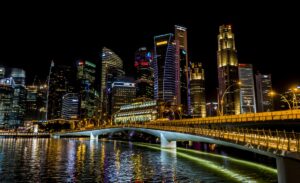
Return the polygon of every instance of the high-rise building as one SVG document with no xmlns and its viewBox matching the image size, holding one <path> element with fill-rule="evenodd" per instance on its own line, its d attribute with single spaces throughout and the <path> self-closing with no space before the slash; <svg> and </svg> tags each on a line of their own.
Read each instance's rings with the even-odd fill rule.
<svg viewBox="0 0 300 183">
<path fill-rule="evenodd" d="M 257 101 L 256 99 L 257 106 L 257 110 L 258 112 L 262 112 L 273 111 L 273 99 L 271 95 L 272 87 L 271 75 L 264 75 L 259 73 L 255 75 L 256 79 L 256 91 Z"/>
<path fill-rule="evenodd" d="M 61 118 L 62 101 L 62 97 L 67 93 L 73 93 L 75 89 L 75 73 L 77 73 L 73 71 L 71 67 L 67 66 L 59 65 L 57 65 L 52 68 L 52 71 L 50 77 L 49 87 L 48 108 L 48 119 L 54 119 Z"/>
<path fill-rule="evenodd" d="M 26 102 L 27 92 L 25 86 L 21 85 L 15 85 L 14 89 L 13 102 L 12 109 L 12 113 L 11 124 L 12 122 L 13 126 L 17 126 L 21 124 L 24 120 L 26 108 Z"/>
<path fill-rule="evenodd" d="M 175 50 L 177 51 L 176 56 L 179 60 L 179 82 L 180 87 L 178 97 L 178 104 L 179 102 L 182 106 L 183 112 L 185 114 L 190 114 L 192 110 L 191 106 L 190 85 L 190 73 L 189 75 L 190 67 L 188 55 L 187 32 L 186 28 L 181 26 L 175 25 L 175 40 L 177 49 Z"/>
<path fill-rule="evenodd" d="M 2 120 L 7 121 L 5 122 L 8 127 L 16 127 L 22 123 L 24 121 L 26 105 L 26 98 L 25 77 L 26 75 L 24 70 L 23 69 L 15 68 L 7 68 L 1 67 L 2 73 L 1 72 L 2 77 L 6 77 L 2 79 L 1 79 L 0 83 L 2 86 L 2 91 L 3 99 L 1 103 L 5 106 L 0 107 L 4 112 L 2 112 L 4 116 L 3 116 Z M 10 104 L 8 103 L 11 102 Z"/>
<path fill-rule="evenodd" d="M 38 86 L 34 85 L 30 85 L 26 87 L 27 91 L 26 104 L 26 114 L 25 118 L 28 120 L 30 120 L 37 119 L 38 115 L 37 101 L 38 93 Z"/>
<path fill-rule="evenodd" d="M 12 124 L 10 124 L 12 116 L 12 110 L 14 91 L 14 82 L 12 78 L 3 78 L 1 79 L 0 80 L 0 127 L 8 127 Z"/>
<path fill-rule="evenodd" d="M 90 61 L 78 60 L 77 63 L 77 79 L 79 84 L 80 102 L 80 117 L 82 118 L 86 118 L 84 117 L 90 118 L 94 116 L 96 112 L 97 106 L 96 107 L 97 97 L 98 96 L 96 93 L 95 85 L 96 69 L 96 65 Z"/>
<path fill-rule="evenodd" d="M 37 119 L 40 120 L 45 120 L 46 118 L 46 112 L 47 112 L 46 108 L 47 98 L 47 94 L 48 88 L 46 84 L 43 84 L 39 83 L 38 88 L 36 103 L 38 112 Z"/>
<path fill-rule="evenodd" d="M 10 122 L 12 126 L 16 126 L 20 125 L 23 121 L 25 116 L 26 106 L 26 102 L 27 92 L 25 86 L 26 73 L 23 69 L 17 68 L 11 68 L 10 77 L 13 78 L 14 82 L 14 93 L 13 97 L 12 114 L 10 120 L 12 122 Z"/>
<path fill-rule="evenodd" d="M 100 104 L 102 109 L 102 113 L 104 114 L 108 114 L 109 112 L 111 101 L 112 83 L 118 79 L 116 78 L 119 78 L 125 75 L 125 73 L 123 70 L 123 62 L 119 56 L 111 50 L 105 47 L 102 49 L 102 53 L 101 57 L 102 61 L 101 66 L 102 66 L 101 73 L 101 78 L 100 99 Z"/>
<path fill-rule="evenodd" d="M 112 87 L 112 100 L 111 113 L 112 115 L 119 110 L 122 105 L 125 105 L 131 103 L 132 99 L 136 98 L 136 90 L 135 83 L 129 79 L 125 78 L 123 79 L 121 79 L 118 81 L 113 82 Z"/>
<path fill-rule="evenodd" d="M 11 71 L 11 77 L 13 78 L 16 85 L 20 85 L 25 86 L 25 82 L 26 74 L 24 70 L 19 68 L 12 68 Z"/>
<path fill-rule="evenodd" d="M 238 71 L 239 69 L 239 80 L 241 84 L 240 85 L 240 97 L 241 113 L 256 113 L 256 104 L 255 93 L 254 84 L 253 69 L 252 64 L 239 64 Z"/>
<path fill-rule="evenodd" d="M 134 65 L 136 69 L 136 87 L 137 91 L 136 93 L 137 97 L 142 97 L 146 98 L 153 99 L 153 68 L 151 67 L 153 58 L 152 53 L 148 51 L 146 47 L 140 47 L 137 52 L 136 50 L 135 57 L 135 63 Z"/>
<path fill-rule="evenodd" d="M 160 35 L 154 37 L 154 61 L 153 65 L 154 69 L 154 98 L 159 101 L 170 102 L 177 104 L 180 102 L 176 99 L 180 99 L 179 92 L 179 80 L 179 65 L 178 58 L 176 58 L 176 44 L 174 41 L 174 35 L 170 33 L 168 34 Z"/>
<path fill-rule="evenodd" d="M 0 79 L 6 78 L 5 77 L 5 67 L 1 67 L 0 65 Z"/>
<path fill-rule="evenodd" d="M 192 116 L 199 117 L 206 117 L 206 110 L 205 91 L 205 83 L 204 70 L 201 63 L 192 63 L 191 66 L 191 74 L 190 79 L 191 77 L 190 84 L 190 90 L 191 100 Z"/>
<path fill-rule="evenodd" d="M 77 93 L 66 93 L 62 98 L 62 118 L 65 119 L 77 119 L 79 115 L 79 97 Z"/>
<path fill-rule="evenodd" d="M 218 78 L 219 88 L 218 97 L 221 108 L 221 115 L 226 114 L 240 114 L 239 90 L 238 81 L 238 66 L 237 51 L 235 45 L 235 39 L 230 25 L 223 25 L 219 27 L 218 44 L 217 58 L 218 62 L 217 64 L 218 68 Z"/>
</svg>

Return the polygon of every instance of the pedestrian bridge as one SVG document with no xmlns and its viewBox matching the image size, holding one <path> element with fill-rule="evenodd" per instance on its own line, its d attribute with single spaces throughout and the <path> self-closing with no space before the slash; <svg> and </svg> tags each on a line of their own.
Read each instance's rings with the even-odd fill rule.
<svg viewBox="0 0 300 183">
<path fill-rule="evenodd" d="M 88 130 L 67 132 L 68 133 L 58 133 L 53 135 L 53 137 L 68 136 L 88 136 L 92 139 L 98 139 L 98 136 L 127 130 L 132 131 L 137 131 L 150 134 L 160 138 L 162 148 L 176 148 L 176 141 L 193 141 L 217 144 L 253 152 L 275 158 L 277 162 L 278 178 L 279 182 L 293 182 L 294 180 L 298 180 L 298 174 L 300 171 L 300 153 L 299 134 L 295 133 L 288 133 L 276 131 L 271 131 L 248 129 L 232 128 L 228 129 L 214 128 L 215 129 L 192 126 L 194 127 L 174 126 L 163 125 L 165 126 L 149 124 L 130 124 L 126 125 L 122 125 L 106 126 L 101 128 Z"/>
</svg>

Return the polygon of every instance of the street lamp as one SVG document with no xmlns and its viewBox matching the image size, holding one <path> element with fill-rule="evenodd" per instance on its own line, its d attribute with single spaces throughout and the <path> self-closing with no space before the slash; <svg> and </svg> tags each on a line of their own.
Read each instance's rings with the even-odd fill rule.
<svg viewBox="0 0 300 183">
<path fill-rule="evenodd" d="M 232 84 L 227 87 L 222 95 L 220 103 L 221 103 L 220 108 L 221 106 L 221 111 L 219 110 L 220 111 L 220 115 L 223 116 L 224 114 L 224 110 L 223 112 L 224 108 L 223 110 L 224 100 L 224 98 L 226 94 L 227 94 L 229 89 L 234 86 L 237 85 L 241 85 L 241 82 L 239 81 L 237 82 Z"/>
<path fill-rule="evenodd" d="M 298 88 L 294 88 L 290 89 L 293 95 L 293 100 L 292 101 L 293 105 L 293 109 L 296 109 L 294 108 L 298 109 L 298 104 L 297 97 L 295 93 L 296 92 L 298 91 Z"/>
<path fill-rule="evenodd" d="M 176 109 L 179 111 L 179 116 L 181 120 L 182 118 L 182 113 L 181 115 L 182 107 L 180 106 Z"/>
<path fill-rule="evenodd" d="M 279 93 L 277 93 L 273 91 L 272 91 L 269 93 L 271 97 L 276 96 L 274 95 L 279 95 L 281 97 L 282 101 L 287 103 L 290 110 L 292 109 L 291 106 L 291 105 L 288 99 L 283 95 Z"/>
<path fill-rule="evenodd" d="M 166 102 L 162 102 L 158 104 L 159 114 L 159 118 L 163 118 L 163 114 L 165 110 L 165 108 Z"/>
</svg>

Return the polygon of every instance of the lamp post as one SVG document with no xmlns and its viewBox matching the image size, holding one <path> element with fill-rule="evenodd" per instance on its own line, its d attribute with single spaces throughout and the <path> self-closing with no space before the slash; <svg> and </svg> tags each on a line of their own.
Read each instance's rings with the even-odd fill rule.
<svg viewBox="0 0 300 183">
<path fill-rule="evenodd" d="M 182 118 L 182 113 L 181 115 L 182 107 L 180 106 L 176 109 L 180 112 L 178 113 L 180 118 L 181 120 Z"/>
<path fill-rule="evenodd" d="M 273 91 L 271 91 L 270 94 L 271 97 L 275 96 L 277 94 L 281 97 L 282 101 L 287 103 L 290 110 L 292 109 L 291 106 L 291 105 L 288 99 L 283 95 L 279 93 L 277 93 Z"/>
<path fill-rule="evenodd" d="M 163 118 L 163 114 L 165 110 L 165 104 L 167 103 L 163 102 L 158 105 L 159 111 L 159 118 Z"/>
<path fill-rule="evenodd" d="M 298 91 L 298 88 L 292 88 L 294 89 L 290 89 L 293 95 L 293 100 L 292 101 L 293 105 L 293 109 L 298 109 L 298 104 L 297 97 L 295 93 L 296 92 Z"/>
<path fill-rule="evenodd" d="M 241 85 L 241 82 L 236 82 L 238 83 L 234 83 L 230 85 L 227 87 L 222 95 L 220 103 L 221 103 L 220 107 L 221 107 L 220 115 L 223 116 L 224 114 L 224 110 L 223 112 L 224 108 L 223 110 L 224 100 L 224 98 L 226 94 L 227 94 L 229 89 L 234 86 L 237 85 Z"/>
</svg>

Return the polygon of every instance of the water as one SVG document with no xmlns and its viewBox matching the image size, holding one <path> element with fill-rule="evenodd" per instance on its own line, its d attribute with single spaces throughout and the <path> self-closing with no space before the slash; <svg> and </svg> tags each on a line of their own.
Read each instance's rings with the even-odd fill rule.
<svg viewBox="0 0 300 183">
<path fill-rule="evenodd" d="M 23 139 L 10 139 L 0 138 L 0 182 L 277 182 L 277 175 L 275 169 L 270 168 L 256 164 L 213 154 L 181 149 L 173 150 L 161 150 L 156 146 L 147 144 L 112 141 L 100 141 L 85 139 L 36 139 L 31 138 Z"/>
</svg>

